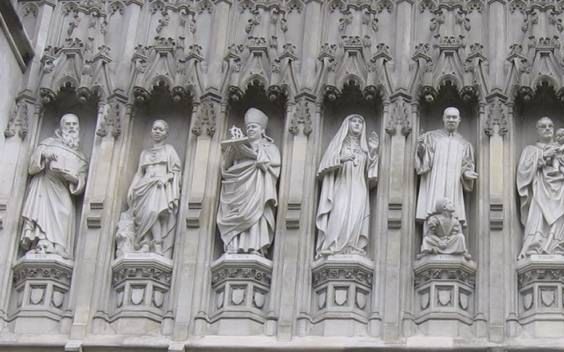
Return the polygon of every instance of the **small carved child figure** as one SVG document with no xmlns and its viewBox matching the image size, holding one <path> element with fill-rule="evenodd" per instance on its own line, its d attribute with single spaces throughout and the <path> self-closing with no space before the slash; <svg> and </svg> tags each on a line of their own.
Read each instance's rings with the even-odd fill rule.
<svg viewBox="0 0 564 352">
<path fill-rule="evenodd" d="M 559 128 L 555 133 L 555 140 L 556 152 L 553 158 L 552 163 L 553 168 L 555 173 L 558 171 L 564 175 L 564 128 Z"/>
<path fill-rule="evenodd" d="M 426 255 L 435 254 L 441 254 L 464 255 L 465 259 L 470 259 L 471 257 L 467 250 L 461 224 L 458 219 L 454 214 L 455 211 L 453 203 L 447 198 L 441 198 L 437 200 L 435 212 L 426 219 L 427 224 L 421 247 L 421 253 L 416 257 L 420 258 Z"/>
</svg>

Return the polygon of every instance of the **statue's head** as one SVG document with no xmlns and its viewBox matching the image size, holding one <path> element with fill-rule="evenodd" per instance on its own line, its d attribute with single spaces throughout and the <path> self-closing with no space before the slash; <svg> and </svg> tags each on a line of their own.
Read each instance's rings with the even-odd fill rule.
<svg viewBox="0 0 564 352">
<path fill-rule="evenodd" d="M 556 130 L 555 135 L 555 139 L 557 143 L 563 145 L 564 143 L 564 128 L 560 128 Z"/>
<path fill-rule="evenodd" d="M 348 120 L 348 131 L 350 135 L 356 136 L 360 136 L 362 133 L 364 129 L 364 123 L 365 123 L 364 119 L 361 115 L 357 114 L 353 114 L 348 116 L 347 116 L 346 120 Z"/>
<path fill-rule="evenodd" d="M 553 121 L 548 117 L 542 117 L 537 121 L 536 125 L 537 133 L 539 137 L 539 141 L 546 143 L 551 143 L 554 135 L 554 128 Z"/>
<path fill-rule="evenodd" d="M 436 206 L 435 211 L 438 213 L 443 213 L 447 212 L 450 213 L 454 213 L 455 211 L 454 205 L 450 199 L 445 197 L 443 198 L 439 198 L 436 203 Z"/>
<path fill-rule="evenodd" d="M 152 137 L 155 142 L 160 142 L 164 140 L 168 137 L 169 127 L 167 122 L 159 119 L 160 120 L 155 120 L 152 125 L 151 134 Z"/>
<path fill-rule="evenodd" d="M 255 108 L 250 108 L 245 114 L 244 118 L 245 122 L 246 130 L 247 137 L 252 141 L 260 139 L 265 135 L 265 131 L 268 123 L 268 118 L 262 111 Z"/>
<path fill-rule="evenodd" d="M 78 148 L 80 138 L 79 135 L 80 130 L 79 125 L 79 120 L 76 114 L 68 113 L 62 116 L 60 120 L 59 127 L 55 134 L 62 139 L 64 144 L 74 149 Z"/>
<path fill-rule="evenodd" d="M 446 130 L 452 133 L 457 131 L 461 119 L 459 110 L 457 108 L 453 107 L 448 107 L 444 110 L 443 115 L 443 120 L 444 126 Z"/>
</svg>

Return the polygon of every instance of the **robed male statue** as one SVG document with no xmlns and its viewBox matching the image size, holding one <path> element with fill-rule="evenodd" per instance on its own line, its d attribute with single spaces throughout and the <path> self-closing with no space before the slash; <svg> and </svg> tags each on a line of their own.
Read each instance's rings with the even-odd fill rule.
<svg viewBox="0 0 564 352">
<path fill-rule="evenodd" d="M 72 197 L 83 193 L 85 186 L 88 165 L 87 160 L 83 153 L 79 151 L 79 118 L 73 114 L 64 114 L 60 121 L 60 127 L 55 132 L 55 136 L 41 141 L 32 154 L 28 171 L 32 177 L 30 183 L 26 200 L 22 211 L 23 225 L 21 237 L 21 247 L 25 252 L 46 253 L 57 254 L 64 258 L 72 258 L 73 241 L 75 229 L 75 207 Z"/>
<path fill-rule="evenodd" d="M 265 134 L 268 118 L 263 112 L 252 107 L 246 112 L 245 117 L 246 136 L 237 128 L 231 129 L 231 139 L 221 143 L 224 149 L 224 161 L 222 171 L 223 176 L 217 222 L 226 253 L 245 253 L 265 256 L 273 240 L 275 225 L 275 210 L 277 206 L 277 191 L 276 186 L 280 171 L 281 160 L 279 151 L 272 139 Z"/>
<path fill-rule="evenodd" d="M 416 173 L 420 176 L 420 183 L 419 194 L 417 202 L 416 217 L 417 221 L 425 221 L 429 215 L 435 212 L 437 201 L 444 198 L 448 199 L 453 203 L 455 211 L 454 215 L 458 218 L 462 225 L 466 225 L 466 219 L 463 191 L 469 192 L 473 190 L 474 181 L 479 177 L 475 170 L 473 151 L 472 145 L 457 132 L 461 117 L 459 110 L 453 107 L 449 107 L 444 110 L 443 117 L 444 128 L 427 132 L 418 137 L 415 162 Z"/>
</svg>

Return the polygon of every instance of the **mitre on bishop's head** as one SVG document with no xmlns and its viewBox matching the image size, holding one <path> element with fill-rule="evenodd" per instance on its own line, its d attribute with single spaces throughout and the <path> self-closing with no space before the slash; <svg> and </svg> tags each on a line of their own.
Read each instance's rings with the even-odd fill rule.
<svg viewBox="0 0 564 352">
<path fill-rule="evenodd" d="M 244 118 L 245 122 L 245 126 L 246 125 L 250 123 L 255 123 L 259 125 L 264 129 L 266 129 L 268 122 L 268 117 L 262 111 L 255 108 L 250 108 L 245 114 Z"/>
</svg>

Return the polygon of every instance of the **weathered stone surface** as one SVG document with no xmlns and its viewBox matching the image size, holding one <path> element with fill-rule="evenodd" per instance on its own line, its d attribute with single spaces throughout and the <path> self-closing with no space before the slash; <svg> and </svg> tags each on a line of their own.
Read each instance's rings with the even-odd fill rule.
<svg viewBox="0 0 564 352">
<path fill-rule="evenodd" d="M 562 146 L 557 128 L 564 126 L 563 1 L 533 0 L 340 0 L 320 1 L 298 0 L 13 0 L 0 2 L 0 274 L 0 350 L 84 351 L 142 349 L 160 351 L 207 350 L 304 350 L 372 349 L 523 350 L 561 348 L 564 344 L 562 260 Z M 24 210 L 36 177 L 51 177 L 44 172 L 28 175 L 33 153 L 54 131 L 65 113 L 80 117 L 80 151 L 89 162 L 84 191 L 61 207 L 62 192 L 37 192 L 44 207 L 64 214 L 69 231 L 56 234 Z M 253 107 L 268 116 L 261 145 L 276 148 L 281 160 L 267 165 L 250 154 L 226 166 L 222 141 L 231 139 L 231 126 L 248 127 L 244 114 Z M 139 157 L 154 148 L 153 121 L 164 120 L 169 125 L 166 146 L 178 156 L 164 179 L 160 162 L 139 164 Z M 441 119 L 446 107 L 457 107 L 456 143 L 435 143 L 448 128 Z M 217 219 L 245 213 L 251 215 L 233 226 L 237 242 L 227 243 Z M 436 199 L 455 194 L 453 215 L 435 213 Z M 553 121 L 546 140 L 538 145 L 537 121 L 545 115 Z M 69 260 L 56 255 L 47 241 L 54 236 L 64 238 Z M 544 161 L 527 171 L 519 157 L 533 150 Z M 363 121 L 358 143 L 343 132 L 353 119 Z M 340 157 L 334 168 L 317 177 L 325 153 Z M 429 171 L 417 176 L 418 145 L 424 145 Z M 20 246 L 26 218 L 38 225 L 29 236 L 31 245 Z M 420 187 L 420 178 L 438 176 L 435 187 Z M 239 171 L 242 160 L 260 173 Z M 226 193 L 241 202 L 220 200 Z M 419 213 L 417 201 L 430 201 Z M 236 173 L 237 187 L 225 187 L 233 178 Z M 251 201 L 267 197 L 261 208 Z M 156 197 L 141 197 L 145 190 Z M 152 228 L 138 235 L 139 227 Z"/>
</svg>

